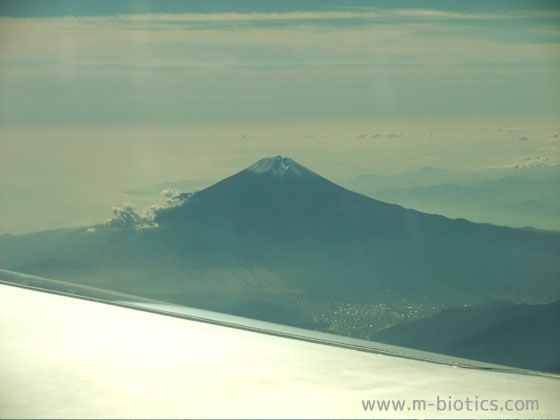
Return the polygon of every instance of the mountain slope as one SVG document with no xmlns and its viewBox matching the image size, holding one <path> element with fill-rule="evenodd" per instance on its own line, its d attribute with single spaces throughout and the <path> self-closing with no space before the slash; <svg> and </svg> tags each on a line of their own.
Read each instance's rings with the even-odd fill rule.
<svg viewBox="0 0 560 420">
<path fill-rule="evenodd" d="M 496 302 L 482 307 L 453 309 L 446 310 L 432 317 L 400 324 L 380 332 L 372 338 L 377 341 L 444 354 L 535 370 L 544 370 L 560 372 L 554 367 L 560 365 L 560 301 L 545 305 L 514 305 L 502 302 Z"/>
</svg>

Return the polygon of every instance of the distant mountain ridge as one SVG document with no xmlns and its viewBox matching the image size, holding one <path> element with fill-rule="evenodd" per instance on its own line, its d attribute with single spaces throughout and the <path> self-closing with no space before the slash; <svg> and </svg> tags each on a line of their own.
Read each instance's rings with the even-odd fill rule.
<svg viewBox="0 0 560 420">
<path fill-rule="evenodd" d="M 458 172 L 433 168 L 426 168 L 392 176 L 364 175 L 342 182 L 343 186 L 377 199 L 430 213 L 440 214 L 453 218 L 459 217 L 474 221 L 519 227 L 531 226 L 536 228 L 560 231 L 560 165 L 523 168 L 512 168 L 466 172 Z"/>
</svg>

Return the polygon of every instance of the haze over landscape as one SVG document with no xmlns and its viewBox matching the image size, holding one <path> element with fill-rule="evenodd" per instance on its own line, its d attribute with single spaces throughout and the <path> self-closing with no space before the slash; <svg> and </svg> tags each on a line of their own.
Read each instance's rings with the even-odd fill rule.
<svg viewBox="0 0 560 420">
<path fill-rule="evenodd" d="M 39 0 L 0 3 L 0 269 L 44 276 L 227 313 L 533 369 L 558 371 L 560 364 L 560 187 L 560 7 L 553 1 L 394 2 L 369 0 L 341 2 L 161 1 L 53 1 L 48 8 Z M 542 346 L 520 345 L 529 338 Z"/>
<path fill-rule="evenodd" d="M 560 164 L 560 103 L 558 5 L 555 1 L 394 2 L 382 1 L 308 2 L 206 1 L 77 1 L 70 2 L 29 0 L 25 2 L 0 1 L 0 233 L 25 233 L 44 229 L 100 223 L 111 217 L 111 208 L 127 201 L 142 207 L 155 202 L 125 195 L 126 191 L 177 180 L 219 180 L 265 156 L 287 155 L 337 182 L 368 174 L 393 175 L 430 167 L 456 171 L 469 171 Z M 480 221 L 497 221 L 484 216 L 490 211 L 475 209 Z M 554 212 L 558 203 L 544 203 Z"/>
</svg>

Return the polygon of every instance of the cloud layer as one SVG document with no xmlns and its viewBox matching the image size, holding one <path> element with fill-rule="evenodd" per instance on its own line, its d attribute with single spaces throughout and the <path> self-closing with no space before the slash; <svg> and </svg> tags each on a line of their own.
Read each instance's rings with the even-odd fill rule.
<svg viewBox="0 0 560 420">
<path fill-rule="evenodd" d="M 393 116 L 533 112 L 560 108 L 556 99 L 560 94 L 560 30 L 552 21 L 557 12 L 463 13 L 435 10 L 357 9 L 345 11 L 311 11 L 276 13 L 208 13 L 129 15 L 90 17 L 0 19 L 0 82 L 4 91 L 0 101 L 0 122 L 13 124 L 52 123 L 162 123 L 226 121 L 235 122 L 307 119 L 364 118 L 378 115 Z"/>
</svg>

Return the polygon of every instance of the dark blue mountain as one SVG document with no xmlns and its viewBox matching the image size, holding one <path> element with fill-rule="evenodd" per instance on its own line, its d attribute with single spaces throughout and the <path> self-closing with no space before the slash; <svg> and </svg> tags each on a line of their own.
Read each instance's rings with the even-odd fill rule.
<svg viewBox="0 0 560 420">
<path fill-rule="evenodd" d="M 125 223 L 110 223 L 90 229 L 44 232 L 28 235 L 0 238 L 0 267 L 52 277 L 68 279 L 158 298 L 193 301 L 229 299 L 236 302 L 246 299 L 275 299 L 279 296 L 303 296 L 326 301 L 345 300 L 369 302 L 412 297 L 464 302 L 469 299 L 506 298 L 517 300 L 529 297 L 560 298 L 560 235 L 553 232 L 509 228 L 426 214 L 375 200 L 340 187 L 288 158 L 278 156 L 261 160 L 248 168 L 201 191 L 176 197 L 172 205 L 154 212 L 152 220 L 134 225 L 140 218 L 130 214 Z"/>
</svg>

